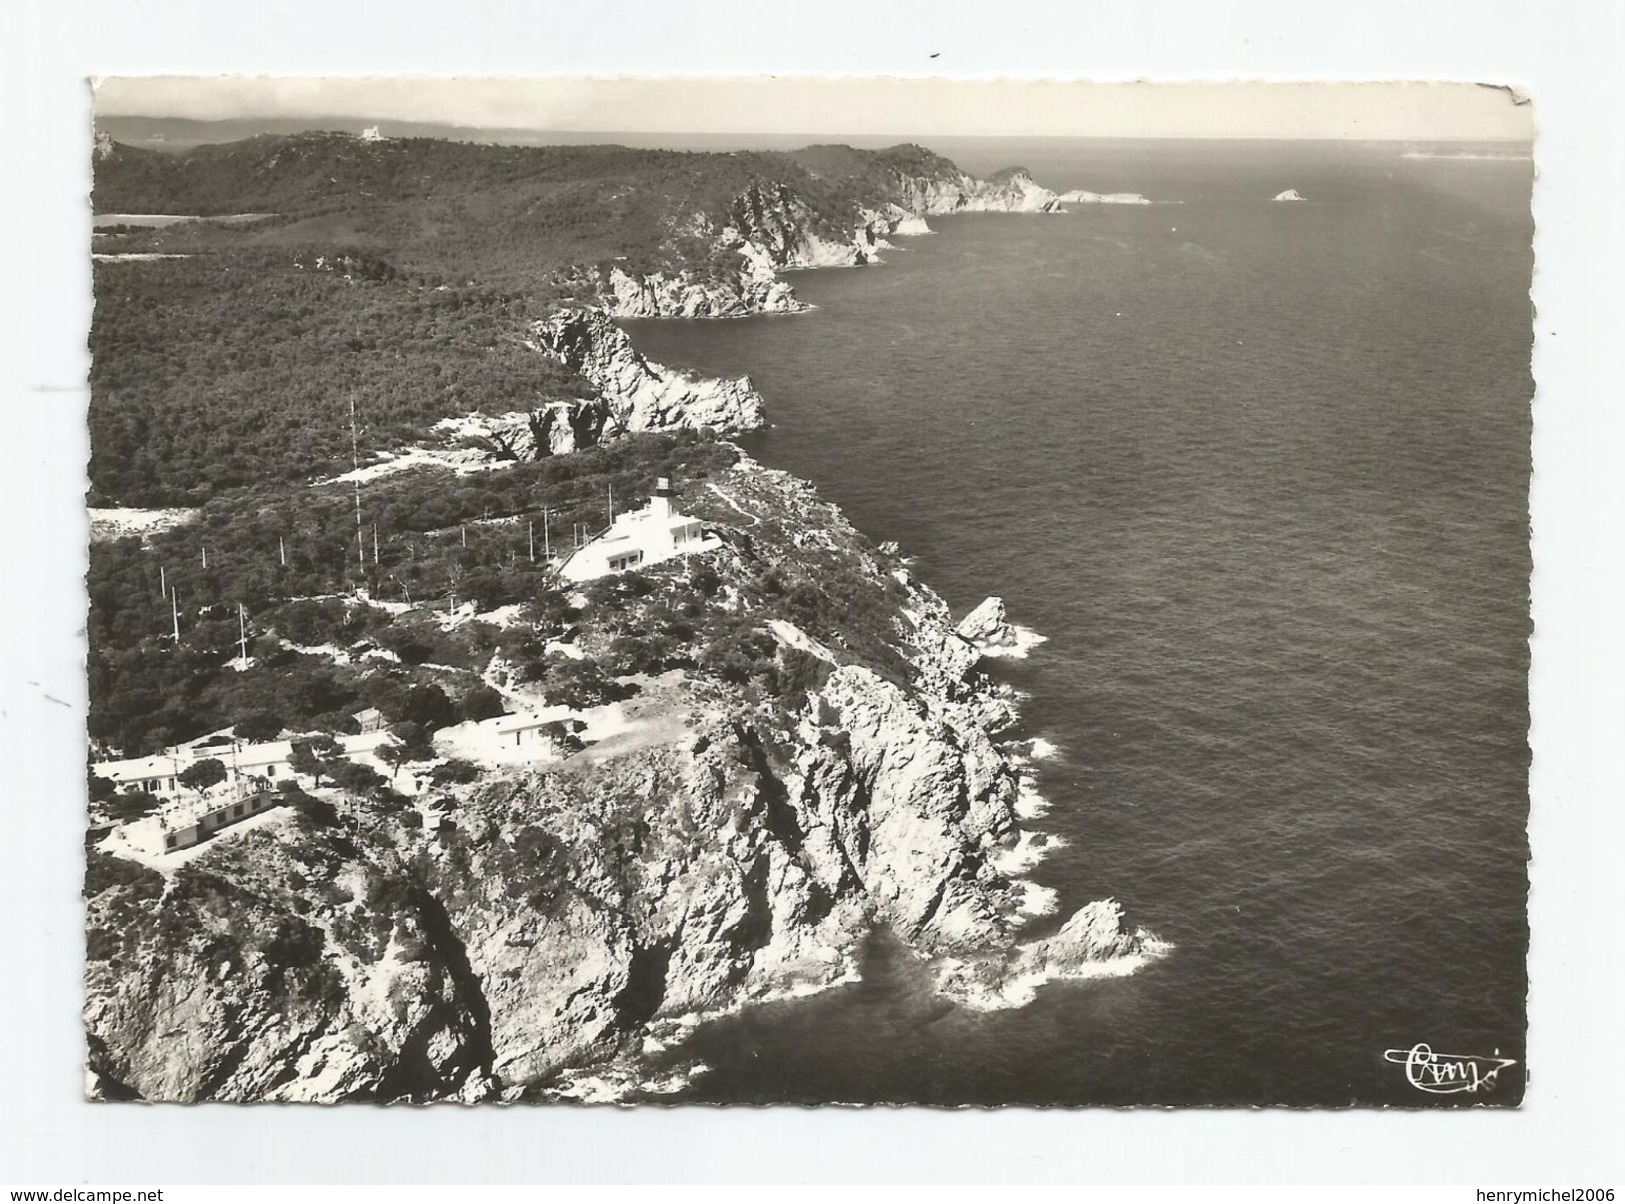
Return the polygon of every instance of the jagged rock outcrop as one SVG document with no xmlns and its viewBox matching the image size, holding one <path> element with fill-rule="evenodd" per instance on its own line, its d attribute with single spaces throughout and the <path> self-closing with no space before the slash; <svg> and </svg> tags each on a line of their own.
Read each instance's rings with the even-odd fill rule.
<svg viewBox="0 0 1625 1204">
<path fill-rule="evenodd" d="M 789 270 L 854 266 L 877 262 L 879 252 L 890 248 L 885 235 L 930 233 L 922 219 L 893 204 L 859 211 L 856 225 L 850 230 L 832 228 L 786 186 L 755 185 L 735 199 L 725 224 L 718 228 L 704 214 L 695 214 L 682 233 L 707 244 L 712 265 L 704 271 L 690 269 L 634 274 L 615 264 L 600 267 L 570 281 L 576 294 L 596 297 L 602 310 L 616 318 L 727 318 L 763 313 L 796 313 L 807 308 L 778 273 Z"/>
<path fill-rule="evenodd" d="M 1102 194 L 1080 189 L 1068 191 L 1060 194 L 1057 200 L 1069 204 L 1113 204 L 1148 205 L 1152 203 L 1148 198 L 1136 193 L 1120 193 Z"/>
<path fill-rule="evenodd" d="M 749 245 L 751 253 L 777 269 L 859 265 L 869 261 L 875 248 L 879 215 L 861 211 L 859 223 L 853 231 L 830 229 L 788 186 L 760 183 L 754 185 L 734 199 L 722 237 L 723 245 Z"/>
<path fill-rule="evenodd" d="M 938 992 L 973 1008 L 988 1009 L 1018 1006 L 1030 1001 L 1036 987 L 1050 981 L 1126 974 L 1167 951 L 1168 946 L 1143 928 L 1129 929 L 1121 906 L 1114 898 L 1092 902 L 1077 910 L 1052 937 L 1003 947 L 988 946 L 966 957 L 946 957 L 937 964 L 936 985 Z"/>
<path fill-rule="evenodd" d="M 1053 936 L 1023 946 L 1016 955 L 1020 973 L 1036 973 L 1051 978 L 1075 977 L 1104 961 L 1136 955 L 1145 951 L 1151 940 L 1144 932 L 1131 932 L 1125 927 L 1123 909 L 1115 899 L 1091 902 L 1074 913 Z"/>
<path fill-rule="evenodd" d="M 1016 900 L 1009 881 L 992 868 L 988 858 L 1013 831 L 1018 780 L 1014 767 L 998 750 L 971 708 L 909 695 L 866 668 L 849 666 L 836 670 L 814 702 L 807 748 L 792 778 L 790 795 L 812 836 L 813 859 L 827 876 L 848 867 L 877 915 L 905 940 L 925 952 L 964 951 L 1008 936 Z"/>
<path fill-rule="evenodd" d="M 1057 212 L 1061 204 L 1057 194 L 1037 184 L 1025 169 L 1013 168 L 984 180 L 962 172 L 956 177 L 900 177 L 898 204 L 906 210 L 924 215 L 970 212 Z"/>
<path fill-rule="evenodd" d="M 554 399 L 527 411 L 512 411 L 499 414 L 472 413 L 438 422 L 434 428 L 446 437 L 466 447 L 477 449 L 494 461 L 526 462 L 585 449 L 599 444 L 613 417 L 609 404 L 603 399 Z"/>
<path fill-rule="evenodd" d="M 184 867 L 167 880 L 95 853 L 90 878 L 114 872 L 127 880 L 89 894 L 85 1022 L 94 1076 L 126 1097 L 187 1102 L 201 1099 L 311 1101 L 482 1096 L 488 1091 L 488 1021 L 477 989 L 458 964 L 455 933 L 434 921 L 437 900 L 404 884 L 386 859 L 367 849 L 348 863 L 329 842 L 303 838 L 295 827 L 284 840 L 258 835 L 212 851 L 206 865 Z"/>
<path fill-rule="evenodd" d="M 793 313 L 806 308 L 778 273 L 800 269 L 859 266 L 879 262 L 879 253 L 892 247 L 887 237 L 931 234 L 924 215 L 969 212 L 1056 212 L 1061 200 L 1019 167 L 984 180 L 956 170 L 930 176 L 895 175 L 890 190 L 892 198 L 872 207 L 860 207 L 849 229 L 816 212 L 786 184 L 759 181 L 735 197 L 720 227 L 703 214 L 693 214 L 679 233 L 704 245 L 711 263 L 705 270 L 688 269 L 634 273 L 614 263 L 583 270 L 568 281 L 568 292 L 595 299 L 597 307 L 617 318 L 728 318 L 763 313 Z"/>
<path fill-rule="evenodd" d="M 961 621 L 956 630 L 963 639 L 982 647 L 1007 647 L 1015 645 L 1018 639 L 1017 631 L 1008 621 L 1003 600 L 996 596 L 990 596 L 977 606 Z"/>
<path fill-rule="evenodd" d="M 536 347 L 583 377 L 598 390 L 607 407 L 605 426 L 611 433 L 706 428 L 729 434 L 759 428 L 765 421 L 762 400 L 747 376 L 734 379 L 708 379 L 663 367 L 644 358 L 633 347 L 627 335 L 602 311 L 569 309 L 532 325 Z"/>
<path fill-rule="evenodd" d="M 747 248 L 739 248 L 745 261 L 739 271 L 729 274 L 701 274 L 689 271 L 632 276 L 617 267 L 604 272 L 588 291 L 598 299 L 601 310 L 615 318 L 729 318 L 761 313 L 796 313 L 808 308 L 796 298 L 790 284 L 777 278 L 774 267 L 749 254 Z"/>
<path fill-rule="evenodd" d="M 604 764 L 586 775 L 529 775 L 479 791 L 458 811 L 458 829 L 444 837 L 437 874 L 490 1008 L 494 1073 L 509 1092 L 521 1092 L 567 1066 L 605 1058 L 629 1046 L 651 1019 L 734 1007 L 745 1000 L 828 983 L 850 973 L 865 908 L 851 890 L 823 880 L 800 850 L 797 821 L 751 724 L 722 718 L 686 742 Z"/>
<path fill-rule="evenodd" d="M 924 953 L 969 955 L 1010 940 L 1016 891 L 988 862 L 1014 825 L 1015 771 L 968 708 L 916 695 L 860 666 L 838 668 L 801 720 L 791 756 L 779 751 L 789 735 L 740 710 L 716 717 L 688 739 L 573 774 L 532 773 L 477 789 L 457 806 L 454 823 L 416 850 L 376 815 L 363 821 L 350 868 L 334 867 L 330 839 L 290 823 L 210 850 L 209 870 L 185 875 L 137 915 L 117 888 L 93 899 L 93 927 L 123 908 L 118 933 L 137 963 L 93 962 L 86 1017 L 97 1075 L 144 1098 L 317 1100 L 521 1096 L 563 1069 L 629 1052 L 647 1023 L 829 984 L 852 975 L 862 934 L 883 923 Z"/>
</svg>

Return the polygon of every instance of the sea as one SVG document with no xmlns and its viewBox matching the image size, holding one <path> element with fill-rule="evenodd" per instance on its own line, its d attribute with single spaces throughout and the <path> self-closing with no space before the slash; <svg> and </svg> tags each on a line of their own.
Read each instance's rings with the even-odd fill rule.
<svg viewBox="0 0 1625 1204">
<path fill-rule="evenodd" d="M 1087 205 L 1059 215 L 969 215 L 930 220 L 935 234 L 901 240 L 880 266 L 794 274 L 808 313 L 727 321 L 636 321 L 625 325 L 651 360 L 717 375 L 749 374 L 765 397 L 772 427 L 743 441 L 754 457 L 810 480 L 875 540 L 896 540 L 959 613 L 993 593 L 1046 642 L 992 669 L 1022 692 L 1023 733 L 1054 749 L 1035 769 L 1050 811 L 1031 825 L 1064 841 L 1031 875 L 1056 893 L 1057 913 L 1030 929 L 1039 937 L 1086 901 L 1110 897 L 1173 949 L 1129 976 L 1047 984 L 1023 1007 L 981 1012 L 934 997 L 922 966 L 882 935 L 871 943 L 860 982 L 712 1020 L 664 1057 L 688 1085 L 668 1101 L 1121 1105 L 1514 1105 L 1525 1083 L 1531 381 L 1532 167 L 1525 147 L 1326 142 L 925 139 L 976 174 L 1020 163 L 1048 188 L 1143 193 L 1154 205 Z M 1424 1093 L 1384 1054 L 1425 1044 L 1437 1053 L 1514 1060 L 1478 1092 Z"/>
</svg>

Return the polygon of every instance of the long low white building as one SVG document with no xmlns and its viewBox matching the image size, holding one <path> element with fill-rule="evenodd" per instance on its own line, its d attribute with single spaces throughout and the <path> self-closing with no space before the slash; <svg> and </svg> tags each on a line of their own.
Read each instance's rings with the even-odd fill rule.
<svg viewBox="0 0 1625 1204">
<path fill-rule="evenodd" d="M 617 515 L 607 529 L 567 557 L 560 566 L 560 574 L 566 581 L 578 583 L 641 566 L 659 563 L 679 556 L 706 552 L 721 546 L 721 540 L 705 531 L 702 520 L 677 512 L 674 503 L 676 493 L 669 478 L 661 476 L 647 506 Z"/>
<path fill-rule="evenodd" d="M 227 784 L 245 783 L 254 778 L 262 779 L 274 786 L 278 781 L 294 776 L 288 764 L 294 740 L 284 740 L 256 743 L 241 743 L 227 737 L 216 742 L 202 741 L 169 749 L 147 757 L 94 762 L 91 771 L 123 788 L 144 790 L 162 799 L 176 798 L 188 792 L 178 781 L 180 775 L 194 763 L 210 758 L 219 759 L 227 771 Z M 394 739 L 384 730 L 335 737 L 350 760 L 373 756 L 378 748 Z"/>
</svg>

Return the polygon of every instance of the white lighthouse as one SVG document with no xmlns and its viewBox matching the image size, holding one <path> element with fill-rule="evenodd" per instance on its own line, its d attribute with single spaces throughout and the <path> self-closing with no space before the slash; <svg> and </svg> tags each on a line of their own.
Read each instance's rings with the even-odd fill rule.
<svg viewBox="0 0 1625 1204">
<path fill-rule="evenodd" d="M 658 521 L 669 520 L 675 516 L 674 500 L 676 493 L 671 484 L 670 477 L 658 477 L 656 487 L 652 493 L 649 508 L 652 517 Z"/>
<path fill-rule="evenodd" d="M 722 544 L 714 534 L 707 534 L 701 520 L 679 513 L 675 504 L 677 493 L 668 477 L 660 477 L 645 507 L 616 515 L 607 529 L 571 554 L 560 567 L 560 575 L 569 582 L 580 582 L 685 555 L 704 553 Z"/>
</svg>

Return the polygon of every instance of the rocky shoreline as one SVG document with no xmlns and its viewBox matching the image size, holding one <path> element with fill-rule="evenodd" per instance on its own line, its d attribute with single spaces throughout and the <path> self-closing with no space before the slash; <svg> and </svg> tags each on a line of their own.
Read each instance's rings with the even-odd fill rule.
<svg viewBox="0 0 1625 1204">
<path fill-rule="evenodd" d="M 960 635 L 944 601 L 912 576 L 896 552 L 874 548 L 805 482 L 744 460 L 719 480 L 710 518 L 738 506 L 758 520 L 715 564 L 727 584 L 813 554 L 889 606 L 899 660 L 882 665 L 851 649 L 831 649 L 826 679 L 788 712 L 703 677 L 680 682 L 667 699 L 685 735 L 619 756 L 501 775 L 455 792 L 454 823 L 436 835 L 400 830 L 367 812 L 352 832 L 317 830 L 297 818 L 220 843 L 172 875 L 140 874 L 89 902 L 91 941 L 119 946 L 90 961 L 86 1015 L 95 1095 L 108 1098 L 332 1101 L 535 1099 L 568 1072 L 633 1076 L 646 1040 L 674 1037 L 703 1018 L 852 981 L 866 936 L 881 927 L 926 962 L 943 996 L 974 1008 L 1019 1006 L 1042 980 L 1128 972 L 1162 948 L 1108 900 L 1082 906 L 1048 939 L 1024 941 L 1021 931 L 1048 901 L 1024 877 L 1048 843 L 1022 823 L 1035 812 L 1025 746 L 1007 738 L 1016 716 L 1013 694 L 980 671 L 981 649 Z M 781 619 L 771 627 L 786 644 L 820 646 Z"/>
<path fill-rule="evenodd" d="M 931 234 L 925 216 L 969 212 L 1056 213 L 1067 200 L 1150 204 L 1138 195 L 1057 194 L 1036 184 L 1027 172 L 1016 168 L 994 183 L 962 174 L 955 181 L 902 180 L 897 202 L 864 213 L 849 243 L 837 244 L 806 234 L 807 214 L 793 203 L 751 207 L 758 221 L 742 230 L 728 226 L 718 237 L 719 247 L 738 247 L 746 265 L 737 282 L 706 289 L 690 278 L 637 281 L 613 272 L 597 309 L 554 315 L 553 329 L 582 329 L 582 340 L 602 340 L 610 352 L 552 353 L 572 368 L 587 360 L 616 364 L 586 374 L 599 387 L 638 377 L 626 364 L 636 353 L 610 317 L 729 317 L 792 312 L 805 308 L 780 275 L 787 270 L 879 264 L 878 251 L 892 249 L 889 237 Z M 1016 922 L 992 925 L 966 920 L 949 925 L 956 933 L 937 958 L 937 989 L 964 1005 L 985 1009 L 1021 1005 L 1041 981 L 1129 972 L 1169 947 L 1144 929 L 1129 930 L 1116 900 L 1095 901 L 1076 911 L 1051 938 L 1023 944 L 1014 938 L 1023 921 L 1020 898 L 1030 883 L 1013 874 L 1006 882 L 1017 898 Z M 1047 809 L 1031 786 L 1031 763 L 995 737 L 1016 722 L 1015 700 L 974 669 L 984 657 L 1023 656 L 1045 637 L 1008 621 L 1002 599 L 990 597 L 952 628 L 943 600 L 902 570 L 897 573 L 912 595 L 905 613 L 918 631 L 917 683 L 941 714 L 952 714 L 958 737 L 972 731 L 985 741 L 1005 780 L 1020 783 L 1034 817 Z M 1003 842 L 1010 867 L 1028 871 L 1055 846 L 1018 827 L 1019 811 L 1013 794 L 983 819 L 982 842 Z M 819 703 L 833 706 L 847 732 L 850 712 L 834 700 L 847 697 L 836 673 Z M 910 944 L 919 949 L 921 932 L 887 917 Z M 847 980 L 854 970 L 849 965 L 830 982 Z M 802 733 L 816 744 L 817 730 Z"/>
<path fill-rule="evenodd" d="M 698 514 L 728 537 L 711 561 L 720 582 L 715 604 L 748 615 L 760 582 L 807 571 L 847 581 L 855 629 L 813 635 L 781 616 L 758 625 L 778 646 L 782 668 L 812 675 L 802 703 L 786 709 L 722 681 L 681 674 L 648 704 L 677 735 L 624 752 L 489 777 L 454 792 L 454 818 L 432 835 L 359 820 L 348 833 L 316 829 L 300 817 L 243 834 L 168 875 L 101 866 L 114 884 L 86 897 L 91 944 L 86 1009 L 92 1097 L 160 1100 L 413 1101 L 547 1098 L 575 1076 L 591 1076 L 600 1099 L 634 1091 L 642 1050 L 672 1041 L 703 1018 L 853 980 L 863 939 L 882 928 L 926 962 L 942 996 L 976 1009 L 1019 1006 L 1042 981 L 1129 972 L 1166 948 L 1107 899 L 1082 905 L 1047 939 L 1023 940 L 1023 929 L 1054 902 L 1024 876 L 1055 843 L 1023 824 L 1041 814 L 1027 748 L 1011 739 L 1015 696 L 979 668 L 984 658 L 1031 646 L 995 597 L 956 624 L 944 600 L 915 578 L 893 545 L 874 546 L 808 484 L 743 458 L 690 498 Z M 598 306 L 561 308 L 532 324 L 533 346 L 590 382 L 599 395 L 544 422 L 529 414 L 487 434 L 515 458 L 572 450 L 619 432 L 695 427 L 734 432 L 762 425 L 763 402 L 747 380 L 709 381 L 645 361 L 613 318 L 788 312 L 799 305 L 779 271 L 872 262 L 890 235 L 925 233 L 925 214 L 970 211 L 1054 212 L 1056 197 L 1016 171 L 994 182 L 908 181 L 843 244 L 813 235 L 792 197 L 755 197 L 750 228 L 718 231 L 743 264 L 736 274 L 597 278 Z"/>
</svg>

